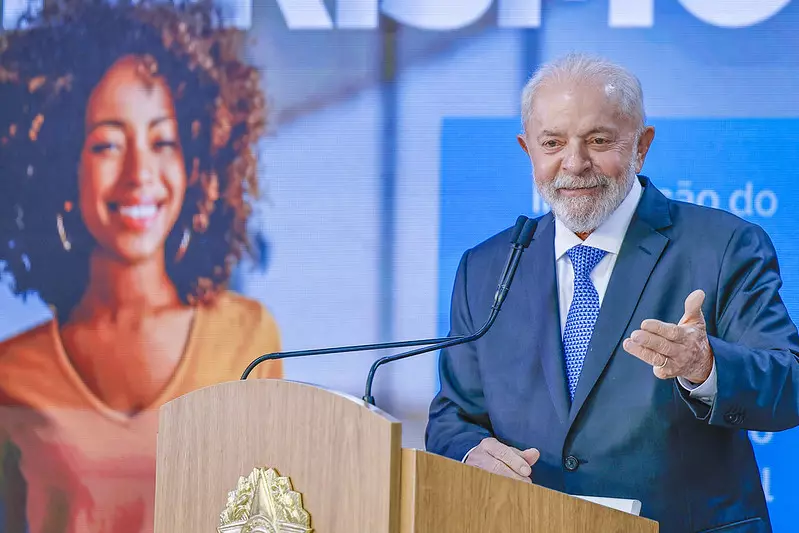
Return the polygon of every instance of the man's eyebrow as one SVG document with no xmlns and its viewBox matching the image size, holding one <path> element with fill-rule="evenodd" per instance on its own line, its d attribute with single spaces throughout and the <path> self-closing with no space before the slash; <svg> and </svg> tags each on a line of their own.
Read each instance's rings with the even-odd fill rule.
<svg viewBox="0 0 799 533">
<path fill-rule="evenodd" d="M 597 133 L 616 134 L 617 130 L 613 128 L 605 127 L 599 126 L 601 127 L 596 127 L 592 129 L 583 135 L 584 136 L 592 135 Z"/>
<path fill-rule="evenodd" d="M 543 130 L 538 136 L 538 137 L 559 136 L 560 132 L 552 130 Z"/>
</svg>

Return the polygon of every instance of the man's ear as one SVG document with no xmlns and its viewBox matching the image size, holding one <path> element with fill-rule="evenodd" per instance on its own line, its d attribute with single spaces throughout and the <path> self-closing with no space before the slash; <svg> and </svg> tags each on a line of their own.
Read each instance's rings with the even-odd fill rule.
<svg viewBox="0 0 799 533">
<path fill-rule="evenodd" d="M 652 126 L 647 126 L 639 138 L 636 156 L 636 173 L 640 173 L 643 167 L 647 155 L 655 136 L 655 128 Z"/>
<path fill-rule="evenodd" d="M 523 150 L 528 156 L 529 157 L 530 156 L 527 144 L 525 139 L 523 135 L 519 134 L 518 136 L 517 134 L 517 141 Z"/>
</svg>

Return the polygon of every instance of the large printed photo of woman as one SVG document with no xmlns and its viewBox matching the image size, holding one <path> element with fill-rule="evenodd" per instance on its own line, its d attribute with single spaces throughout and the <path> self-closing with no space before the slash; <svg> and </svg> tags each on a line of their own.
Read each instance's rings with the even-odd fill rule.
<svg viewBox="0 0 799 533">
<path fill-rule="evenodd" d="M 231 292 L 227 287 L 233 268 L 248 250 L 247 225 L 252 200 L 257 194 L 257 143 L 265 128 L 265 101 L 257 70 L 240 60 L 241 34 L 225 27 L 211 4 L 144 1 L 58 0 L 17 30 L 0 36 L 0 265 L 19 297 L 34 293 L 52 309 L 53 319 L 0 344 L 0 444 L 2 451 L 3 532 L 12 533 L 152 532 L 158 407 L 171 399 L 201 387 L 237 379 L 248 362 L 260 354 L 280 350 L 279 331 L 264 305 Z M 276 362 L 259 366 L 253 377 L 281 378 L 283 366 Z"/>
</svg>

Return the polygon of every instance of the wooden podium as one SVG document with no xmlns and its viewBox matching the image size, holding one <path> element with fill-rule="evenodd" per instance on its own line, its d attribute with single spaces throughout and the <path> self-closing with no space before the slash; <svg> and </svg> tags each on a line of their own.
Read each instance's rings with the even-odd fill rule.
<svg viewBox="0 0 799 533">
<path fill-rule="evenodd" d="M 225 383 L 192 392 L 165 405 L 161 408 L 158 439 L 155 533 L 257 533 L 478 533 L 499 532 L 546 533 L 595 532 L 658 532 L 658 523 L 531 484 L 503 477 L 442 457 L 412 449 L 401 449 L 401 424 L 378 409 L 352 397 L 304 384 L 279 380 L 251 380 Z"/>
</svg>

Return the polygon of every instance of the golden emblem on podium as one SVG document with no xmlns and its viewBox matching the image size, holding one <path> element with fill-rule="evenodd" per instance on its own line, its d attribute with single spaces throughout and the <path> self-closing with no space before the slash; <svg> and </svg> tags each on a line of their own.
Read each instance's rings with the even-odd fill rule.
<svg viewBox="0 0 799 533">
<path fill-rule="evenodd" d="M 294 491 L 289 477 L 281 477 L 275 469 L 256 468 L 247 476 L 239 479 L 236 489 L 228 493 L 228 498 L 225 510 L 221 513 L 218 533 L 311 533 L 309 514 L 303 507 L 300 493 Z"/>
</svg>

